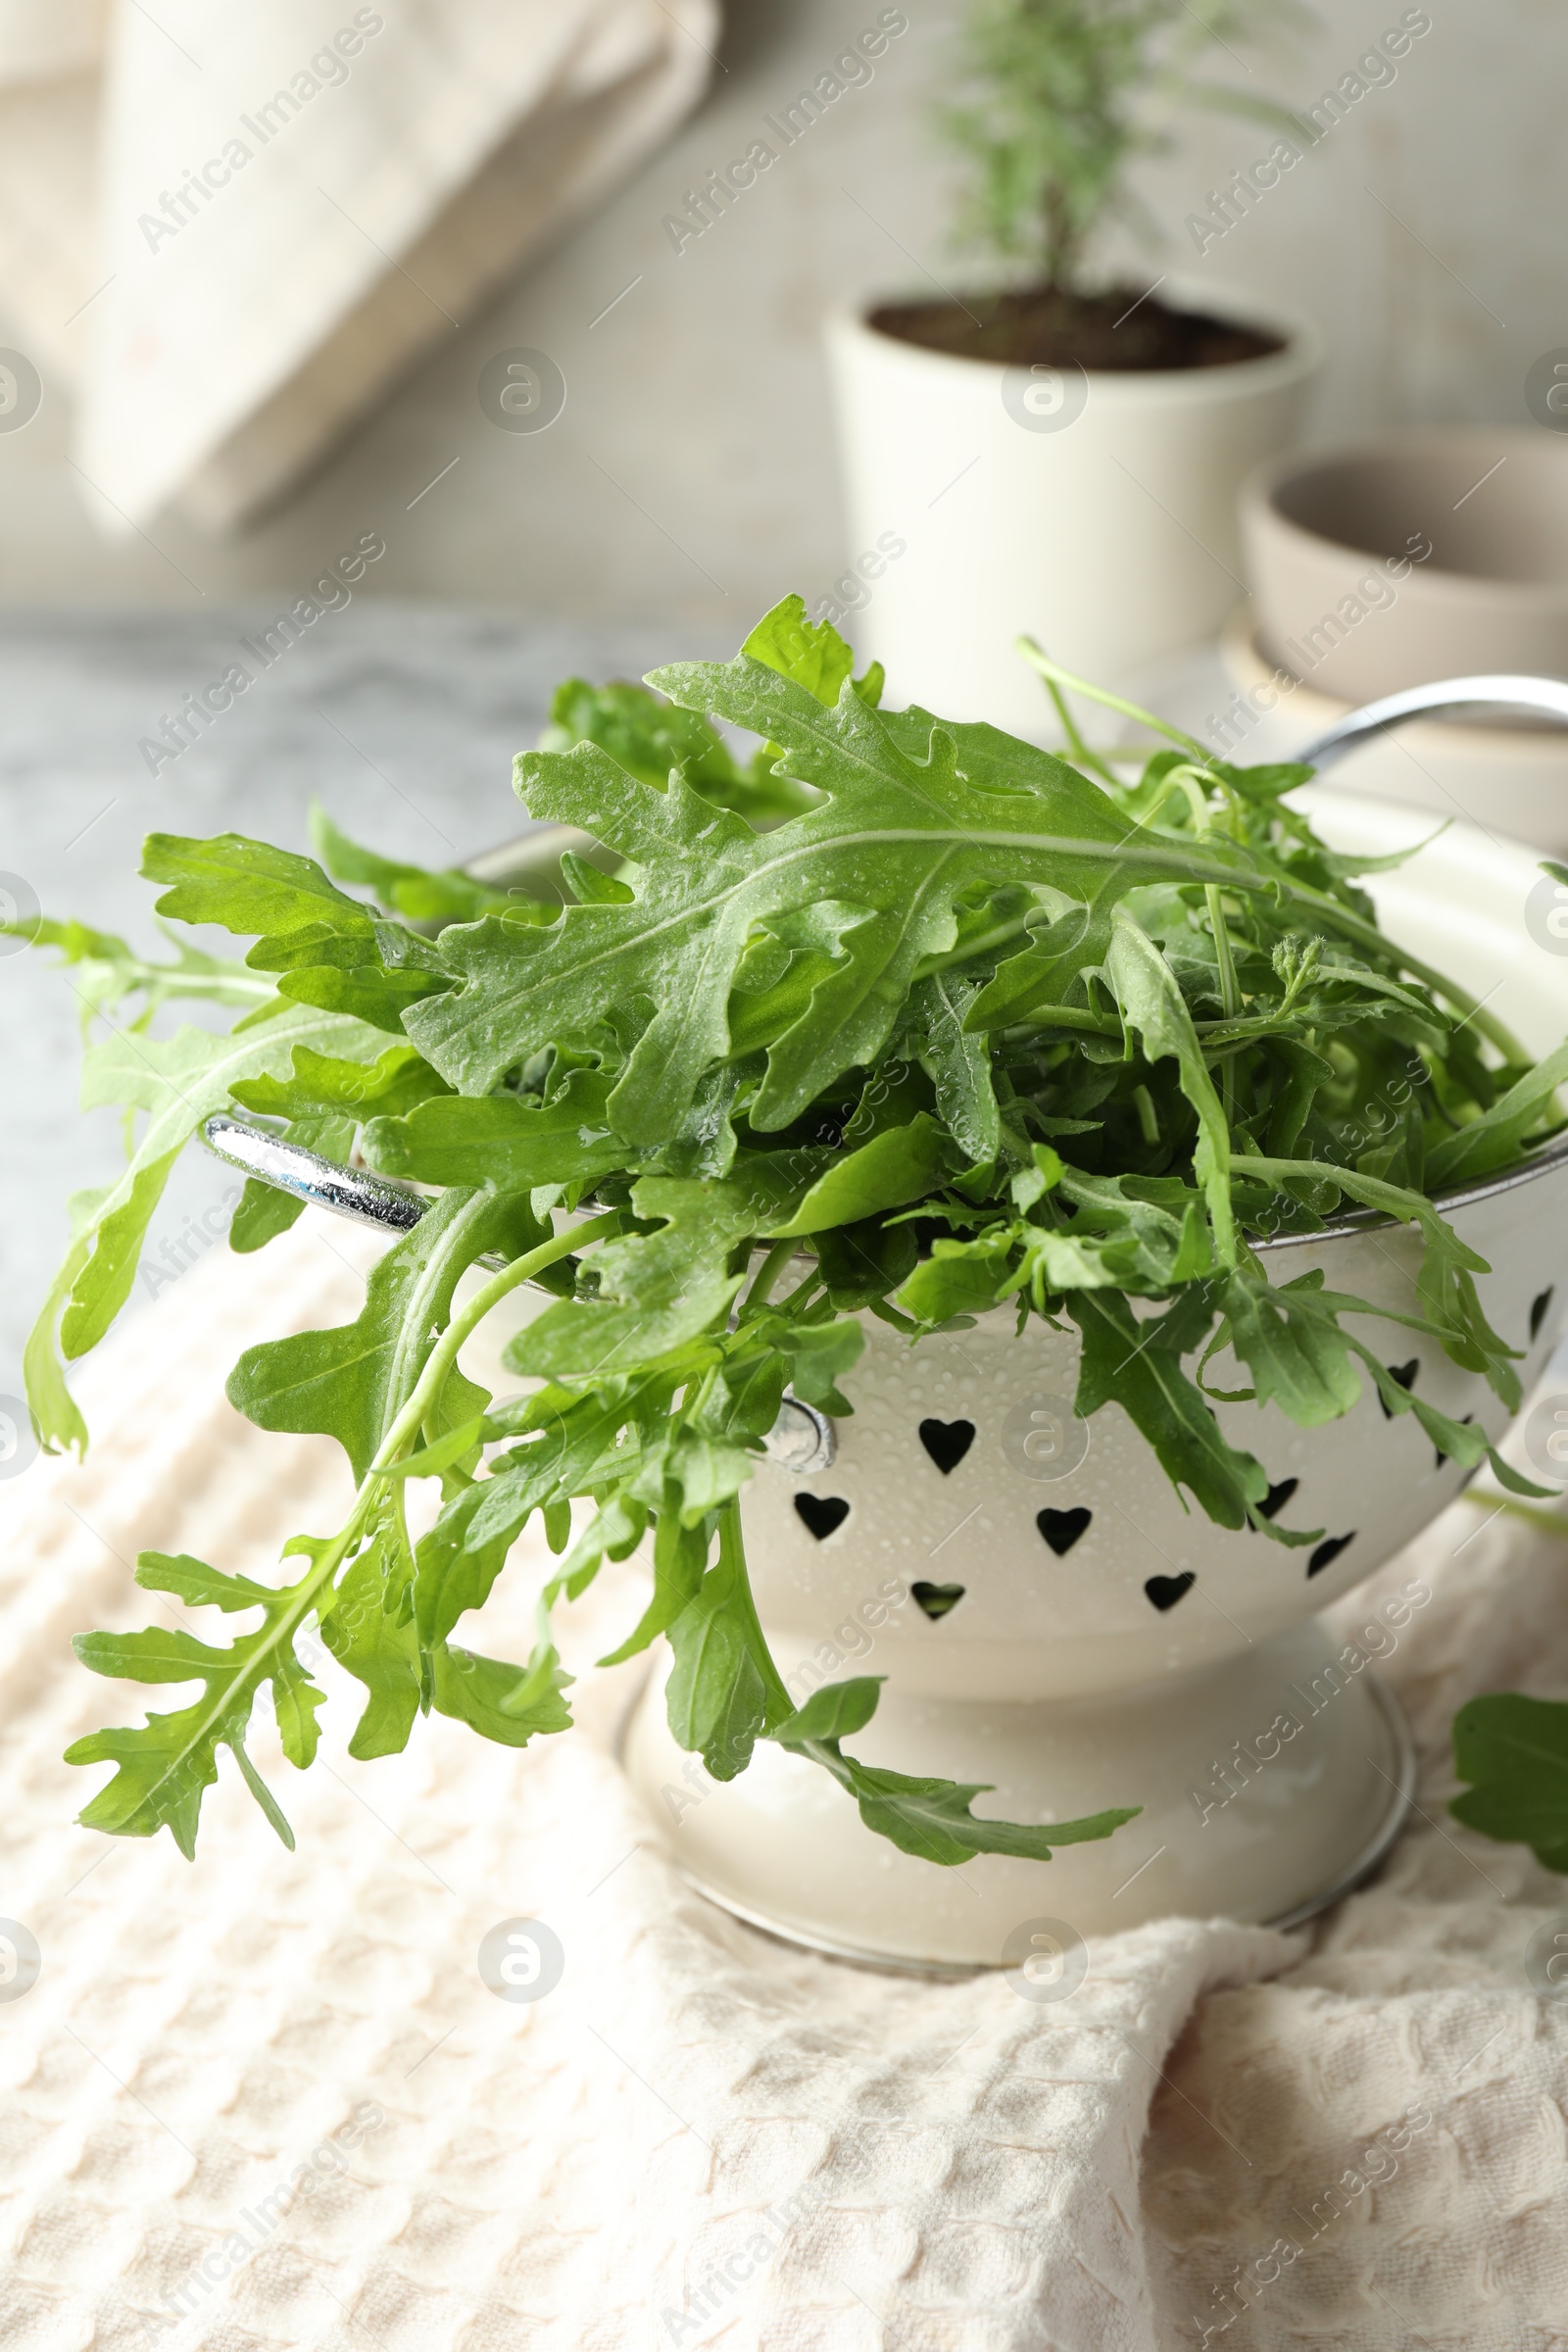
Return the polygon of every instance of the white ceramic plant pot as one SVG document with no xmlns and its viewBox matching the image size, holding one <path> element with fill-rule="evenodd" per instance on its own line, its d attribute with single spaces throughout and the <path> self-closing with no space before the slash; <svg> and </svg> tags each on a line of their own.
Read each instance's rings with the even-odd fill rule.
<svg viewBox="0 0 1568 2352">
<path fill-rule="evenodd" d="M 625 1763 L 672 1853 L 690 1879 L 734 1910 L 804 1941 L 848 1954 L 939 1967 L 998 1963 L 1013 1934 L 1047 1919 L 1085 1936 L 1173 1912 L 1288 1921 L 1348 1886 L 1392 1838 L 1408 1796 L 1408 1746 L 1373 1672 L 1425 1601 L 1407 1589 L 1347 1648 L 1316 1614 L 1390 1558 L 1457 1494 L 1464 1473 L 1437 1455 L 1412 1416 L 1389 1420 L 1369 1384 L 1349 1415 L 1311 1432 L 1251 1403 L 1219 1406 L 1222 1427 L 1269 1470 L 1280 1524 L 1324 1531 L 1319 1544 L 1291 1550 L 1190 1515 L 1118 1404 L 1076 1422 L 1077 1340 L 1001 1313 L 913 1348 L 872 1319 L 832 1466 L 803 1479 L 765 1462 L 742 1497 L 759 1615 L 793 1694 L 867 1672 L 888 1677 L 877 1716 L 847 1747 L 875 1765 L 995 1786 L 975 1811 L 1023 1822 L 1061 1820 L 1114 1805 L 1142 1804 L 1142 1816 L 1106 1841 L 1060 1849 L 1050 1864 L 984 1856 L 953 1872 L 904 1855 L 862 1826 L 855 1805 L 819 1768 L 764 1743 L 742 1778 L 719 1787 L 672 1743 L 656 1683 L 629 1724 Z M 1369 882 L 1386 931 L 1489 1002 L 1537 1054 L 1568 1032 L 1568 960 L 1525 905 L 1541 878 L 1529 853 L 1457 824 L 1410 865 Z M 1518 1177 L 1451 1198 L 1446 1213 L 1493 1268 L 1478 1285 L 1492 1324 L 1521 1349 L 1527 1390 L 1568 1312 L 1568 1146 Z M 1329 1286 L 1414 1312 L 1419 1245 L 1404 1228 L 1364 1227 L 1272 1247 L 1276 1280 L 1323 1267 Z M 1363 1320 L 1358 1330 L 1433 1402 L 1499 1438 L 1508 1416 L 1482 1381 L 1401 1327 Z M 1420 838 L 1424 820 L 1395 806 L 1314 787 L 1301 797 L 1331 844 L 1379 854 Z M 1241 1368 L 1221 1358 L 1208 1376 L 1216 1389 L 1243 1387 Z"/>
<path fill-rule="evenodd" d="M 1243 586 L 1236 514 L 1239 486 L 1255 465 L 1294 443 L 1322 352 L 1318 335 L 1302 321 L 1260 317 L 1207 289 L 1166 285 L 1162 297 L 1286 336 L 1280 353 L 1228 367 L 1122 373 L 1019 368 L 921 349 L 875 330 L 850 312 L 833 316 L 827 329 L 858 606 L 848 624 L 860 651 L 887 665 L 890 703 L 916 702 L 959 719 L 980 719 L 1041 742 L 1054 737 L 1054 718 L 1040 683 L 1013 650 L 1018 633 L 1032 633 L 1056 660 L 1083 676 L 1107 682 L 1215 631 Z"/>
</svg>

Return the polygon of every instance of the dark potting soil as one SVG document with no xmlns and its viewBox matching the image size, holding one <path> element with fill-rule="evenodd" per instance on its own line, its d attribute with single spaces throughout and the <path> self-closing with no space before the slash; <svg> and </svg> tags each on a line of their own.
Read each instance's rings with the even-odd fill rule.
<svg viewBox="0 0 1568 2352">
<path fill-rule="evenodd" d="M 1075 364 L 1090 371 L 1154 371 L 1235 365 L 1270 356 L 1284 348 L 1282 338 L 1199 313 L 1172 310 L 1151 294 L 1140 301 L 1136 289 L 1086 295 L 1041 286 L 975 298 L 967 308 L 958 302 L 916 302 L 882 306 L 869 313 L 868 323 L 877 331 L 923 348 L 1004 365 L 1069 367 Z"/>
</svg>

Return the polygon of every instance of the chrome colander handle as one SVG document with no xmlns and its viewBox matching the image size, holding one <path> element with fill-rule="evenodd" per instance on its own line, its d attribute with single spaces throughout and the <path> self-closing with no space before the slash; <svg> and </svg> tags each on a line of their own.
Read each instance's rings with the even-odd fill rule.
<svg viewBox="0 0 1568 2352">
<path fill-rule="evenodd" d="M 1526 675 L 1480 675 L 1442 681 L 1391 694 L 1348 714 L 1297 753 L 1294 757 L 1320 769 L 1333 765 L 1362 744 L 1416 716 L 1458 715 L 1463 712 L 1511 710 L 1548 716 L 1568 726 L 1568 681 Z"/>
<path fill-rule="evenodd" d="M 351 1221 L 380 1229 L 394 1235 L 408 1232 L 419 1221 L 429 1203 L 415 1188 L 368 1171 L 342 1166 L 261 1127 L 221 1114 L 207 1119 L 201 1134 L 208 1149 L 251 1177 Z"/>
</svg>

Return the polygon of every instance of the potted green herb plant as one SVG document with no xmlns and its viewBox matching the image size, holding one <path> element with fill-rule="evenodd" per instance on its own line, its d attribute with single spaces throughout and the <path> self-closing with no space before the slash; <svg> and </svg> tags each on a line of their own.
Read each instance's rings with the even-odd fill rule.
<svg viewBox="0 0 1568 2352">
<path fill-rule="evenodd" d="M 1234 505 L 1248 470 L 1294 439 L 1320 353 L 1311 327 L 1165 275 L 1106 279 L 1095 265 L 1102 232 L 1117 221 L 1149 228 L 1130 187 L 1134 165 L 1169 145 L 1171 116 L 1203 105 L 1261 122 L 1272 141 L 1230 209 L 1253 206 L 1311 143 L 1293 117 L 1236 85 L 1225 54 L 1300 12 L 1262 0 L 972 0 L 960 24 L 953 84 L 938 124 L 964 169 L 956 242 L 981 257 L 980 282 L 836 315 L 828 331 L 853 546 L 863 549 L 857 637 L 887 667 L 895 692 L 920 693 L 948 711 L 1043 737 L 1051 711 L 1008 649 L 1024 629 L 1079 673 L 1106 680 L 1212 632 L 1243 592 Z M 890 532 L 908 542 L 894 564 L 877 552 Z"/>
<path fill-rule="evenodd" d="M 1045 1912 L 1110 1927 L 1175 1907 L 1289 1917 L 1353 1874 L 1397 1819 L 1406 1753 L 1396 1711 L 1316 1616 L 1434 1516 L 1477 1465 L 1535 1494 L 1494 1446 L 1568 1307 L 1568 1161 L 1555 1092 L 1568 1070 L 1568 970 L 1513 920 L 1535 874 L 1527 856 L 1459 829 L 1406 864 L 1398 816 L 1362 798 L 1298 803 L 1304 768 L 1233 766 L 1173 732 L 1133 785 L 979 725 L 879 707 L 880 680 L 789 599 L 727 664 L 674 664 L 641 687 L 563 689 L 547 748 L 518 758 L 516 787 L 558 862 L 556 897 L 517 895 L 518 857 L 431 875 L 317 828 L 319 860 L 242 837 L 150 837 L 142 865 L 172 924 L 220 925 L 255 944 L 232 965 L 189 950 L 158 966 L 80 924 L 43 926 L 99 1010 L 203 994 L 241 1013 L 233 1029 L 114 1035 L 92 1049 L 91 1094 L 143 1114 L 122 1179 L 78 1202 L 75 1237 L 27 1352 L 31 1406 L 47 1446 L 86 1441 L 63 1372 L 115 1319 L 172 1158 L 198 1133 L 256 1172 L 233 1225 L 236 1249 L 267 1246 L 310 1197 L 395 1227 L 355 1322 L 251 1348 L 227 1393 L 261 1429 L 323 1432 L 344 1446 L 358 1489 L 340 1527 L 300 1532 L 273 1581 L 146 1552 L 136 1577 L 220 1628 L 80 1636 L 83 1663 L 108 1676 L 192 1690 L 168 1712 L 77 1741 L 73 1762 L 115 1768 L 81 1817 L 104 1831 L 195 1842 L 202 1797 L 228 1755 L 285 1838 L 274 1765 L 247 1745 L 264 1686 L 291 1767 L 312 1763 L 322 1696 L 294 1644 L 314 1625 L 360 1709 L 352 1754 L 397 1751 L 430 1708 L 513 1746 L 570 1725 L 552 1619 L 612 1560 L 642 1559 L 649 1578 L 612 1660 L 662 1656 L 628 1734 L 627 1763 L 690 1874 L 739 1910 L 831 1947 L 943 1964 L 998 1959 L 1008 1928 Z M 501 1573 L 537 1579 L 532 1656 L 495 1659 L 470 1635 Z M 497 1322 L 520 1396 L 488 1394 L 459 1354 Z M 441 1497 L 431 1532 L 412 1540 L 405 1500 L 417 1480 Z M 715 720 L 759 742 L 740 766 Z"/>
</svg>

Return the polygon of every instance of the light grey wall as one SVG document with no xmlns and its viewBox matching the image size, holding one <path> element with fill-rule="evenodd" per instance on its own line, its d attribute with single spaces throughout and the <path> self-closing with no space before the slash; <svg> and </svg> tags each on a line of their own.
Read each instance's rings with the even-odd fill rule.
<svg viewBox="0 0 1568 2352">
<path fill-rule="evenodd" d="M 182 571 L 212 599 L 299 591 L 321 564 L 368 529 L 388 543 L 364 591 L 732 624 L 735 636 L 787 586 L 819 596 L 845 563 L 817 322 L 831 299 L 962 274 L 943 243 L 944 172 L 920 118 L 939 74 L 954 0 L 906 0 L 910 31 L 720 222 L 677 257 L 660 223 L 696 177 L 743 151 L 764 115 L 790 100 L 879 9 L 882 0 L 731 0 L 723 63 L 710 100 L 670 150 L 417 369 L 284 510 L 241 540 L 215 544 L 167 517 L 152 528 L 158 547 L 100 539 L 66 462 L 66 414 L 56 395 L 26 431 L 0 438 L 0 601 L 200 606 Z M 1167 240 L 1152 262 L 1124 243 L 1120 255 L 1140 283 L 1164 268 L 1311 314 L 1329 333 L 1334 357 L 1317 415 L 1318 438 L 1451 418 L 1526 422 L 1521 381 L 1536 355 L 1568 339 L 1562 246 L 1568 162 L 1561 126 L 1568 84 L 1568 16 L 1554 0 L 1430 0 L 1431 30 L 1414 44 L 1392 86 L 1373 89 L 1254 213 L 1198 257 L 1182 223 L 1218 179 L 1267 147 L 1265 135 L 1232 120 L 1211 120 L 1143 179 Z M 1309 42 L 1255 70 L 1255 84 L 1308 103 L 1402 14 L 1402 1 L 1325 0 Z M 479 411 L 474 385 L 486 359 L 514 344 L 547 349 L 569 381 L 565 415 L 536 438 L 499 432 Z M 411 512 L 409 501 L 455 459 L 459 463 Z M 637 277 L 642 280 L 595 326 L 595 316 Z"/>
</svg>

